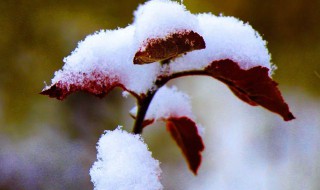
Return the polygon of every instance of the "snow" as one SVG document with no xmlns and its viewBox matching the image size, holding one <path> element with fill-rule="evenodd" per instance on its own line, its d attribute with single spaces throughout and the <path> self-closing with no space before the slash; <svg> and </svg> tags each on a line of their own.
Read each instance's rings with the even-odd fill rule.
<svg viewBox="0 0 320 190">
<path fill-rule="evenodd" d="M 134 23 L 133 23 L 136 27 L 135 39 L 136 39 L 139 46 L 143 48 L 144 43 L 147 39 L 154 38 L 163 38 L 171 33 L 179 31 L 191 30 L 197 32 L 198 28 L 199 28 L 198 23 L 196 16 L 187 11 L 185 6 L 176 2 L 168 0 L 152 0 L 154 1 L 149 1 L 144 4 L 139 6 L 137 10 L 134 13 Z"/>
<path fill-rule="evenodd" d="M 156 120 L 167 119 L 173 117 L 182 117 L 184 116 L 189 118 L 193 120 L 195 119 L 195 117 L 192 112 L 192 109 L 190 99 L 188 95 L 182 92 L 178 91 L 176 87 L 174 86 L 170 88 L 166 86 L 164 86 L 158 90 L 149 107 L 146 115 L 146 119 L 152 119 Z M 131 115 L 136 115 L 137 111 L 137 106 L 130 111 Z"/>
<path fill-rule="evenodd" d="M 154 87 L 154 82 L 161 73 L 162 69 L 160 63 L 155 63 L 140 65 L 134 65 L 133 60 L 135 53 L 139 50 L 143 49 L 147 39 L 155 38 L 164 38 L 174 32 L 181 31 L 193 31 L 198 33 L 204 38 L 206 45 L 205 49 L 190 52 L 183 56 L 175 59 L 170 65 L 170 73 L 192 70 L 202 70 L 213 61 L 224 59 L 230 59 L 238 63 L 242 69 L 249 69 L 256 66 L 261 66 L 269 68 L 271 75 L 273 67 L 270 62 L 271 58 L 266 47 L 266 43 L 256 31 L 249 25 L 233 17 L 217 16 L 209 13 L 196 15 L 189 12 L 183 4 L 169 0 L 151 0 L 138 7 L 134 14 L 134 20 L 132 25 L 114 30 L 102 30 L 86 37 L 70 55 L 63 60 L 65 64 L 61 70 L 56 72 L 55 76 L 52 80 L 52 84 L 59 82 L 66 85 L 67 90 L 72 86 L 81 86 L 85 80 L 96 81 L 102 87 L 109 84 L 103 84 L 107 77 L 109 83 L 118 82 L 128 90 L 137 94 L 144 94 Z M 93 75 L 98 71 L 98 75 Z"/>
<path fill-rule="evenodd" d="M 159 71 L 159 65 L 155 64 L 141 65 L 133 65 L 132 62 L 134 55 L 134 49 L 133 36 L 136 27 L 132 26 L 132 25 L 122 29 L 112 30 L 102 30 L 86 37 L 85 40 L 80 42 L 77 47 L 72 53 L 72 54 L 64 59 L 65 64 L 62 70 L 55 73 L 55 77 L 51 80 L 53 84 L 59 81 L 65 82 L 69 85 L 77 85 L 81 86 L 85 77 L 93 77 L 89 80 L 97 81 L 106 76 L 111 80 L 120 80 L 120 83 L 124 85 L 127 89 L 139 93 L 143 93 L 152 88 L 153 82 Z M 102 78 L 97 79 L 97 78 L 91 74 L 97 70 Z"/>
<path fill-rule="evenodd" d="M 287 189 L 294 190 L 304 189 L 309 190 L 318 188 L 320 152 L 320 99 L 309 95 L 301 89 L 289 88 L 285 94 L 297 119 L 287 122 L 262 109 L 250 106 L 238 100 L 223 84 L 216 82 L 211 82 L 212 78 L 198 77 L 179 81 L 179 87 L 193 94 L 193 98 L 198 101 L 192 108 L 200 117 L 206 128 L 206 137 L 204 141 L 206 148 L 203 155 L 202 164 L 197 177 L 189 175 L 189 171 L 182 161 L 176 160 L 162 164 L 163 176 L 163 185 L 168 189 L 177 189 L 192 190 L 196 189 L 205 190 L 221 189 L 226 190 L 246 190 L 251 189 L 268 190 L 272 189 L 277 190 Z M 169 151 L 162 154 L 168 154 Z"/>
<path fill-rule="evenodd" d="M 175 62 L 170 64 L 171 68 L 171 72 L 176 72 L 190 70 L 200 70 L 209 65 L 213 61 L 225 59 L 230 59 L 238 63 L 241 68 L 246 70 L 256 66 L 262 66 L 270 69 L 270 74 L 273 67 L 271 64 L 271 57 L 266 46 L 266 42 L 261 37 L 250 25 L 239 20 L 233 17 L 218 16 L 208 13 L 204 14 L 200 14 L 197 16 L 201 30 L 200 34 L 204 39 L 206 43 L 206 49 L 191 52 L 184 56 L 175 60 Z"/>
<path fill-rule="evenodd" d="M 159 190 L 163 188 L 160 182 L 160 178 L 161 170 L 159 166 L 159 161 L 155 160 L 152 156 L 146 145 L 143 141 L 141 135 L 134 135 L 124 131 L 119 127 L 113 131 L 106 131 L 101 137 L 97 145 L 97 161 L 95 162 L 90 170 L 91 179 L 94 184 L 95 190 L 138 190 L 142 189 L 149 190 Z"/>
</svg>

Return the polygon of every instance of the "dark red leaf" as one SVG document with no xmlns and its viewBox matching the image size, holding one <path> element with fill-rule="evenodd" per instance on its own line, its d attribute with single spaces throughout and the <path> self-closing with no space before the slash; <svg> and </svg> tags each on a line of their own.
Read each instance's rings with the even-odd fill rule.
<svg viewBox="0 0 320 190">
<path fill-rule="evenodd" d="M 252 105 L 260 105 L 269 110 L 278 114 L 282 116 L 285 121 L 291 120 L 295 118 L 289 110 L 288 106 L 285 102 L 280 92 L 277 87 L 278 84 L 271 79 L 268 74 L 269 69 L 264 67 L 259 66 L 246 70 L 240 68 L 238 64 L 230 60 L 221 60 L 212 62 L 205 70 L 211 76 L 219 80 L 228 85 L 232 92 L 242 100 Z"/>
<path fill-rule="evenodd" d="M 101 73 L 97 72 L 93 72 L 93 73 L 90 74 L 90 78 L 88 74 L 84 74 L 80 77 L 83 78 L 80 83 L 71 83 L 71 81 L 59 81 L 48 88 L 44 89 L 40 94 L 45 95 L 47 95 L 52 98 L 56 98 L 60 100 L 62 100 L 71 93 L 79 91 L 83 91 L 88 92 L 94 95 L 99 97 L 103 97 L 115 87 L 120 87 L 125 88 L 116 79 L 112 79 L 112 80 L 105 76 Z M 76 81 L 77 78 L 80 78 L 78 74 L 73 76 L 73 81 Z"/>
<path fill-rule="evenodd" d="M 197 174 L 197 171 L 201 163 L 201 153 L 204 149 L 204 145 L 202 141 L 202 138 L 199 136 L 196 124 L 193 121 L 186 117 L 182 117 L 178 118 L 169 118 L 167 121 L 167 129 L 171 134 L 173 138 L 176 142 L 182 151 L 188 162 L 189 168 L 194 172 L 192 173 Z"/>
<path fill-rule="evenodd" d="M 173 33 L 164 38 L 157 38 L 147 39 L 143 48 L 142 48 L 135 54 L 134 61 L 133 59 L 134 64 L 143 64 L 150 63 L 158 61 L 167 60 L 178 56 L 181 54 L 186 53 L 191 51 L 205 48 L 205 44 L 204 40 L 198 33 L 191 31 L 178 31 L 180 32 Z"/>
</svg>

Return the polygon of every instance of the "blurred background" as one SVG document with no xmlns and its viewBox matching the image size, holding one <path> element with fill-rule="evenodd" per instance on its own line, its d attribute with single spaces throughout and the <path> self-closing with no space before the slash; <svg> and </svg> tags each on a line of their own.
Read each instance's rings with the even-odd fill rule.
<svg viewBox="0 0 320 190">
<path fill-rule="evenodd" d="M 297 119 L 292 122 L 285 122 L 278 116 L 258 107 L 252 107 L 238 100 L 225 86 L 214 80 L 202 77 L 184 78 L 176 80 L 171 83 L 191 95 L 195 114 L 206 131 L 204 138 L 206 147 L 198 176 L 194 176 L 188 169 L 181 153 L 166 131 L 163 123 L 148 127 L 143 135 L 154 157 L 162 163 L 163 174 L 162 179 L 165 189 L 201 189 L 205 190 L 218 189 L 274 189 L 285 190 L 300 189 L 313 190 L 320 189 L 320 0 L 267 1 L 253 0 L 183 0 L 186 7 L 193 13 L 211 12 L 218 15 L 234 16 L 252 25 L 268 42 L 268 46 L 273 61 L 278 67 L 273 77 L 280 85 L 279 87 Z M 130 132 L 133 121 L 127 112 L 135 104 L 132 98 L 123 99 L 119 89 L 114 90 L 103 100 L 84 93 L 73 94 L 63 101 L 52 99 L 38 94 L 44 86 L 44 80 L 49 84 L 54 72 L 63 66 L 62 60 L 76 48 L 78 42 L 87 35 L 101 29 L 113 29 L 127 26 L 133 19 L 132 13 L 142 1 L 80 0 L 61 1 L 55 0 L 0 0 L 0 7 L 0 50 L 1 54 L 0 75 L 0 190 L 41 189 L 45 190 L 68 189 L 93 189 L 89 174 L 89 169 L 96 158 L 95 145 L 103 131 L 123 124 Z"/>
</svg>

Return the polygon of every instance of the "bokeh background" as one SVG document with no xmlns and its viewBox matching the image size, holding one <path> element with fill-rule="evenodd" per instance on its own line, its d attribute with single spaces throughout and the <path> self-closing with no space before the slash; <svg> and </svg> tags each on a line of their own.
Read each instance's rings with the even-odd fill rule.
<svg viewBox="0 0 320 190">
<path fill-rule="evenodd" d="M 279 67 L 273 78 L 280 83 L 279 87 L 297 119 L 287 123 L 277 116 L 261 108 L 251 107 L 240 101 L 223 85 L 211 79 L 200 77 L 178 79 L 170 83 L 191 94 L 195 114 L 206 130 L 204 138 L 206 147 L 199 175 L 195 176 L 188 170 L 181 152 L 167 133 L 163 123 L 148 127 L 143 135 L 154 157 L 162 162 L 163 175 L 162 181 L 166 189 L 238 189 L 300 189 L 312 190 L 320 189 L 320 0 L 265 1 L 255 0 L 183 0 L 186 7 L 193 13 L 209 12 L 236 17 L 251 24 L 268 42 L 268 48 L 272 55 L 272 60 Z M 84 93 L 77 93 L 62 101 L 55 100 L 38 94 L 44 86 L 44 80 L 49 84 L 54 72 L 63 66 L 62 59 L 75 49 L 78 41 L 82 40 L 87 35 L 101 29 L 113 29 L 127 26 L 133 19 L 132 13 L 142 1 L 132 0 L 93 0 L 89 1 L 79 0 L 62 1 L 56 0 L 0 0 L 0 44 L 1 60 L 0 69 L 0 190 L 35 189 L 51 190 L 62 189 L 93 189 L 89 175 L 89 169 L 96 158 L 95 144 L 104 130 L 113 129 L 119 125 L 124 125 L 130 131 L 133 122 L 127 111 L 135 104 L 132 98 L 123 99 L 120 89 L 114 90 L 103 100 Z"/>
</svg>

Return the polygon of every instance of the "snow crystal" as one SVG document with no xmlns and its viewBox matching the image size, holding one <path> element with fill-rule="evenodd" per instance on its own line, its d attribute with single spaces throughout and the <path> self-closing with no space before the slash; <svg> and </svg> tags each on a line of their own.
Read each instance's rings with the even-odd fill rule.
<svg viewBox="0 0 320 190">
<path fill-rule="evenodd" d="M 175 60 L 175 62 L 171 63 L 171 72 L 175 72 L 205 68 L 213 61 L 225 59 L 230 59 L 235 62 L 237 62 L 242 69 L 249 69 L 256 66 L 262 66 L 270 69 L 270 73 L 272 69 L 270 55 L 266 47 L 266 43 L 256 31 L 248 24 L 246 24 L 239 20 L 233 17 L 217 16 L 210 14 L 199 14 L 198 17 L 199 23 L 201 30 L 199 34 L 203 37 L 206 43 L 206 49 L 191 52 L 184 56 Z"/>
<path fill-rule="evenodd" d="M 174 86 L 170 88 L 166 86 L 164 86 L 158 90 L 150 105 L 146 115 L 146 119 L 154 119 L 156 120 L 167 119 L 171 117 L 182 117 L 184 116 L 189 118 L 193 120 L 195 119 L 195 117 L 192 112 L 192 109 L 189 96 L 186 94 L 177 90 L 178 89 Z M 137 107 L 135 107 L 129 112 L 133 115 L 136 115 L 137 111 Z"/>
<path fill-rule="evenodd" d="M 149 1 L 144 4 L 139 6 L 137 10 L 134 13 L 135 19 L 133 24 L 136 26 L 136 31 L 135 35 L 137 42 L 140 47 L 147 39 L 154 38 L 162 38 L 173 32 L 191 30 L 197 33 L 198 27 L 199 29 L 198 22 L 196 16 L 187 11 L 185 6 L 176 2 L 168 0 L 152 0 L 154 1 Z"/>
<path fill-rule="evenodd" d="M 85 40 L 79 43 L 77 48 L 72 53 L 72 54 L 64 59 L 65 64 L 62 70 L 56 72 L 55 76 L 52 80 L 53 84 L 60 81 L 65 82 L 70 85 L 73 84 L 81 86 L 85 77 L 93 77 L 89 80 L 97 81 L 96 76 L 90 74 L 98 70 L 102 77 L 107 77 L 111 80 L 118 80 L 129 90 L 139 93 L 144 93 L 153 86 L 153 82 L 159 71 L 159 65 L 155 64 L 141 65 L 133 65 L 132 62 L 134 55 L 134 49 L 133 36 L 135 30 L 135 26 L 129 26 L 125 28 L 111 31 L 112 30 L 101 31 L 93 34 L 86 37 Z"/>
<path fill-rule="evenodd" d="M 97 156 L 97 160 L 93 165 L 90 171 L 91 180 L 94 184 L 96 190 L 139 190 L 143 189 L 148 190 L 158 190 L 163 189 L 159 179 L 160 178 L 161 170 L 159 166 L 159 162 L 152 157 L 151 152 L 149 152 L 147 146 L 139 135 L 134 135 L 124 131 L 119 127 L 113 131 L 106 131 L 106 133 L 102 135 L 98 143 L 97 148 L 98 153 Z"/>
</svg>

